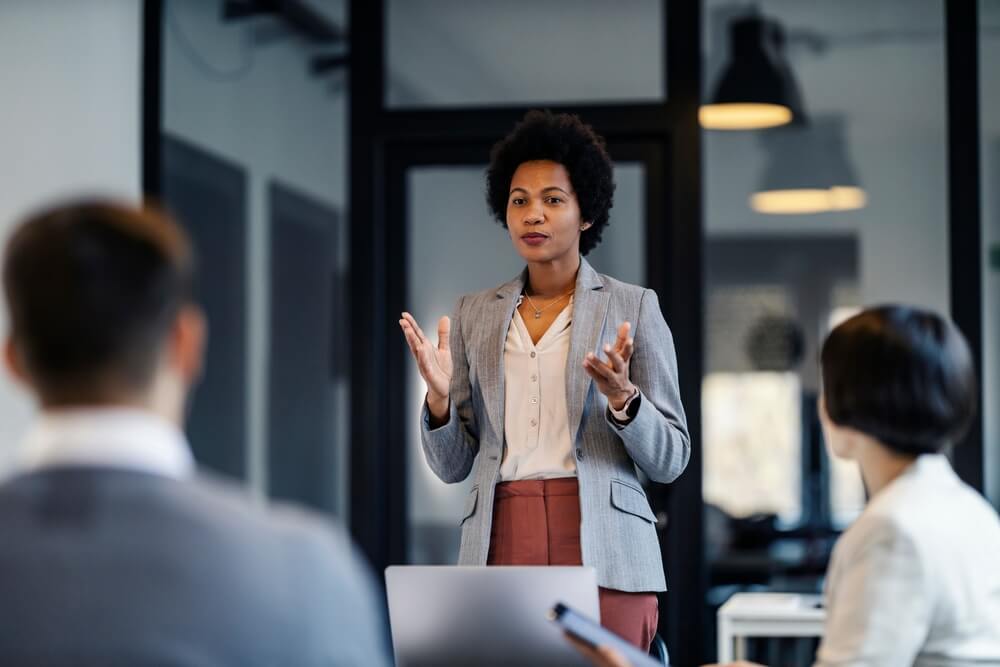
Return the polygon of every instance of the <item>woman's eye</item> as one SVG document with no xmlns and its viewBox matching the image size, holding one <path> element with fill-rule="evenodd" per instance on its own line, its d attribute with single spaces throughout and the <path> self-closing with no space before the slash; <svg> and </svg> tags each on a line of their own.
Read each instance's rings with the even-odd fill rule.
<svg viewBox="0 0 1000 667">
<path fill-rule="evenodd" d="M 562 198 L 558 197 L 549 197 L 547 201 L 551 204 L 559 204 L 563 202 Z"/>
<path fill-rule="evenodd" d="M 522 198 L 514 198 L 511 203 L 516 206 L 523 205 L 523 204 L 525 200 Z"/>
</svg>

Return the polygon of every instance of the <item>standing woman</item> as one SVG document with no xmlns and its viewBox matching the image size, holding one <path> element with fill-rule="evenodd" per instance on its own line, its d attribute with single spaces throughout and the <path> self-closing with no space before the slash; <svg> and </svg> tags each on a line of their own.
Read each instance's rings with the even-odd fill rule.
<svg viewBox="0 0 1000 667">
<path fill-rule="evenodd" d="M 533 111 L 493 148 L 487 176 L 487 201 L 496 220 L 508 230 L 515 250 L 528 264 L 521 274 L 497 288 L 460 297 L 452 320 L 440 318 L 437 346 L 422 331 L 407 312 L 399 322 L 428 389 L 422 419 L 422 445 L 429 465 L 445 483 L 459 482 L 472 473 L 475 480 L 463 510 L 460 565 L 589 565 L 597 570 L 602 623 L 646 651 L 659 621 L 656 593 L 666 589 L 654 517 L 636 473 L 639 468 L 653 481 L 668 483 L 680 476 L 690 457 L 689 437 L 680 398 L 673 341 L 653 291 L 599 274 L 582 258 L 599 243 L 608 223 L 614 188 L 612 164 L 602 139 L 576 116 Z"/>
</svg>

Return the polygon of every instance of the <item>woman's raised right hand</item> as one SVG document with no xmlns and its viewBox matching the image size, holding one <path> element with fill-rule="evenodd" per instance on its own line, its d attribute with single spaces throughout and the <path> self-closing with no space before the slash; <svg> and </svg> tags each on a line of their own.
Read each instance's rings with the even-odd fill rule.
<svg viewBox="0 0 1000 667">
<path fill-rule="evenodd" d="M 432 415 L 439 420 L 447 418 L 449 403 L 450 382 L 453 368 L 449 342 L 450 328 L 450 318 L 442 317 L 438 323 L 438 341 L 436 346 L 426 336 L 410 313 L 404 312 L 399 322 L 411 352 L 417 364 L 419 371 L 427 386 L 427 403 Z"/>
</svg>

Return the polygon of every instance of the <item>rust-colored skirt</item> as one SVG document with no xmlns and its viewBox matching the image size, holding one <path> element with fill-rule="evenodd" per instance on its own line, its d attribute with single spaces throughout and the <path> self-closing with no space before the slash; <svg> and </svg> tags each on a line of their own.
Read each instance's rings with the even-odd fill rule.
<svg viewBox="0 0 1000 667">
<path fill-rule="evenodd" d="M 578 480 L 572 477 L 546 480 L 528 480 L 499 483 L 496 487 L 488 565 L 537 565 L 582 566 L 580 539 L 581 517 Z M 658 627 L 658 604 L 656 593 L 631 593 L 600 587 L 599 592 L 601 622 L 604 627 L 623 637 L 646 652 Z"/>
</svg>

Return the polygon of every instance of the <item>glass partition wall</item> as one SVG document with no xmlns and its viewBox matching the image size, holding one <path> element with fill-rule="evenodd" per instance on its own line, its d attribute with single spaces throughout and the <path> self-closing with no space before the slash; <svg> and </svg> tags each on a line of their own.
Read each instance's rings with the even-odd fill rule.
<svg viewBox="0 0 1000 667">
<path fill-rule="evenodd" d="M 824 445 L 816 411 L 819 349 L 830 328 L 862 307 L 887 301 L 911 303 L 950 313 L 948 197 L 944 6 L 941 0 L 820 3 L 768 0 L 750 8 L 744 3 L 708 0 L 703 3 L 704 103 L 719 95 L 722 78 L 740 74 L 730 64 L 754 48 L 772 48 L 787 95 L 795 100 L 795 119 L 788 125 L 760 129 L 704 130 L 705 272 L 705 358 L 702 390 L 706 556 L 708 575 L 707 615 L 714 619 L 715 611 L 733 592 L 761 590 L 818 592 L 834 540 L 862 509 L 866 495 L 855 465 L 831 458 Z M 807 663 L 812 646 L 773 643 L 757 648 L 760 660 L 774 664 Z M 765 27 L 748 45 L 740 32 L 750 19 Z"/>
<path fill-rule="evenodd" d="M 147 11 L 161 8 L 160 127 L 156 128 L 161 180 L 156 186 L 162 202 L 186 224 L 198 250 L 197 295 L 206 309 L 210 327 L 204 378 L 193 394 L 188 433 L 198 463 L 243 480 L 255 497 L 297 500 L 348 520 L 347 328 L 344 322 L 344 285 L 349 265 L 344 209 L 346 205 L 346 78 L 343 69 L 315 68 L 315 57 L 345 48 L 340 36 L 348 19 L 343 2 L 318 1 L 311 19 L 297 22 L 275 9 L 243 12 L 237 3 L 196 0 L 147 1 Z"/>
</svg>

